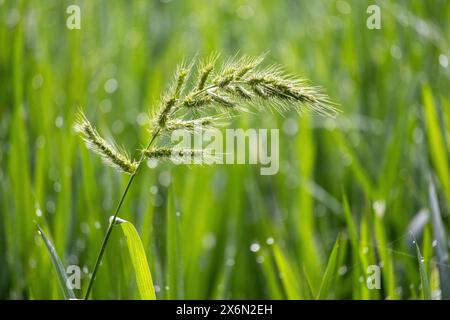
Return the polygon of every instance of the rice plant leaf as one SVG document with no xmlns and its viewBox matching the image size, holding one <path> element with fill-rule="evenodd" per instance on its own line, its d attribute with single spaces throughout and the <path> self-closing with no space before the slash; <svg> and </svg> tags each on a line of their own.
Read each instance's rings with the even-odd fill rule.
<svg viewBox="0 0 450 320">
<path fill-rule="evenodd" d="M 397 298 L 396 287 L 394 265 L 392 254 L 392 251 L 387 240 L 386 227 L 385 228 L 384 214 L 383 209 L 378 209 L 378 211 L 374 209 L 375 210 L 374 219 L 375 234 L 375 238 L 377 242 L 377 249 L 380 259 L 384 263 L 383 268 L 383 279 L 386 290 L 386 298 L 393 299 Z"/>
<path fill-rule="evenodd" d="M 300 293 L 299 282 L 294 271 L 293 267 L 278 245 L 273 245 L 273 251 L 275 263 L 281 275 L 281 279 L 287 299 L 293 300 L 297 300 L 302 298 Z"/>
<path fill-rule="evenodd" d="M 433 234 L 436 241 L 436 252 L 438 263 L 439 276 L 442 295 L 442 299 L 450 299 L 450 283 L 449 285 L 450 277 L 448 263 L 449 258 L 448 255 L 448 250 L 447 239 L 438 201 L 435 186 L 432 178 L 430 176 L 429 181 L 429 197 L 430 207 L 433 229 Z"/>
<path fill-rule="evenodd" d="M 428 86 L 425 86 L 422 91 L 424 110 L 424 115 L 426 126 L 426 130 L 428 138 L 428 145 L 430 157 L 445 193 L 448 202 L 450 202 L 450 162 L 447 153 L 446 145 L 444 136 L 442 132 L 436 107 L 431 90 Z"/>
<path fill-rule="evenodd" d="M 329 291 L 330 285 L 336 273 L 339 248 L 340 244 L 340 236 L 338 235 L 330 255 L 322 280 L 316 299 L 325 299 Z"/>
<path fill-rule="evenodd" d="M 363 266 L 362 259 L 360 259 L 359 248 L 359 241 L 358 234 L 347 197 L 344 193 L 343 196 L 343 204 L 345 216 L 345 219 L 351 244 L 352 254 L 353 259 L 356 261 L 355 268 L 353 275 L 355 285 L 355 289 L 353 291 L 354 298 L 358 298 L 362 295 L 361 291 L 365 290 L 365 286 L 360 284 L 359 279 L 362 274 Z"/>
<path fill-rule="evenodd" d="M 367 195 L 371 195 L 374 194 L 374 184 L 367 170 L 364 166 L 359 159 L 358 155 L 354 149 L 349 146 L 347 141 L 342 133 L 336 133 L 335 138 L 337 144 L 343 152 L 351 157 L 352 162 L 350 167 L 355 177 L 355 179 L 361 186 L 364 190 Z"/>
<path fill-rule="evenodd" d="M 175 186 L 168 193 L 166 218 L 167 234 L 167 264 L 168 270 L 167 275 L 168 279 L 167 283 L 171 289 L 167 293 L 167 299 L 183 299 L 184 290 L 183 285 L 184 282 L 183 277 L 183 271 L 181 258 L 182 254 L 180 248 L 180 216 L 177 214 L 178 210 L 176 202 Z"/>
<path fill-rule="evenodd" d="M 68 285 L 69 282 L 66 274 L 65 269 L 61 261 L 58 256 L 55 248 L 51 241 L 49 240 L 39 225 L 36 224 L 39 234 L 42 238 L 45 244 L 50 256 L 52 264 L 56 273 L 58 277 L 59 283 L 64 295 L 65 299 L 77 299 L 72 289 Z"/>
<path fill-rule="evenodd" d="M 116 226 L 120 228 L 125 238 L 129 254 L 136 279 L 140 299 L 145 300 L 156 300 L 156 297 L 151 275 L 143 245 L 141 240 L 134 225 L 125 220 L 117 218 L 116 222 Z"/>
<path fill-rule="evenodd" d="M 425 269 L 423 256 L 422 256 L 418 245 L 416 241 L 414 239 L 414 245 L 415 243 L 416 250 L 419 266 L 422 289 L 424 300 L 431 300 L 431 293 L 430 286 L 426 270 Z"/>
</svg>

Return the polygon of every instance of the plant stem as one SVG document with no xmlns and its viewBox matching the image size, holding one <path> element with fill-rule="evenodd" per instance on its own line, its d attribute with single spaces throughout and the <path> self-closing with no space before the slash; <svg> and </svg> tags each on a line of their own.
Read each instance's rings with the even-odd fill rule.
<svg viewBox="0 0 450 320">
<path fill-rule="evenodd" d="M 115 212 L 111 220 L 104 238 L 98 255 L 95 264 L 94 268 L 84 299 L 88 300 L 95 278 L 99 267 L 102 261 L 103 256 L 112 231 L 114 225 L 116 221 L 120 210 L 128 192 L 133 181 L 142 163 L 145 156 L 143 151 L 142 152 L 135 171 L 130 177 L 123 193 L 116 208 Z M 153 135 L 146 149 L 148 149 L 152 145 L 161 130 L 159 128 Z"/>
</svg>

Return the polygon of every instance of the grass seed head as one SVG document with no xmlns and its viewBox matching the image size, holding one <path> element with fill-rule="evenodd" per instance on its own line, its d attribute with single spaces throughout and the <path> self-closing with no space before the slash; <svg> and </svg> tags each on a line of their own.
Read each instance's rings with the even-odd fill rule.
<svg viewBox="0 0 450 320">
<path fill-rule="evenodd" d="M 77 117 L 74 127 L 75 131 L 83 138 L 88 148 L 101 157 L 106 164 L 113 167 L 118 170 L 129 174 L 133 174 L 136 171 L 137 163 L 129 158 L 126 153 L 118 151 L 118 148 L 113 145 L 108 143 L 105 139 L 101 137 L 97 131 L 90 123 L 82 112 L 80 112 Z"/>
</svg>

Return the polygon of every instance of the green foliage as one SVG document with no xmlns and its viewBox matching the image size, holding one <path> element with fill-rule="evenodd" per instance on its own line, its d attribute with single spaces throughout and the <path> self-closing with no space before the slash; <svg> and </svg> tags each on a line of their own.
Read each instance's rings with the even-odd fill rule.
<svg viewBox="0 0 450 320">
<path fill-rule="evenodd" d="M 119 217 L 132 222 L 142 240 L 157 298 L 315 299 L 326 274 L 328 279 L 321 298 L 350 299 L 391 299 L 448 298 L 448 265 L 450 112 L 448 50 L 450 5 L 447 0 L 415 1 L 380 1 L 382 29 L 372 31 L 366 28 L 367 8 L 374 1 L 240 1 L 153 1 L 114 2 L 80 0 L 81 30 L 66 29 L 66 8 L 72 1 L 0 1 L 0 299 L 65 299 L 44 242 L 37 236 L 34 221 L 44 227 L 65 267 L 74 263 L 83 269 L 81 291 L 74 290 L 75 297 L 83 296 L 111 215 L 129 177 L 106 167 L 80 143 L 72 128 L 77 110 L 83 109 L 105 141 L 112 141 L 130 150 L 142 150 L 148 142 L 150 121 L 166 97 L 161 95 L 180 61 L 196 56 L 205 61 L 193 67 L 183 92 L 202 90 L 214 82 L 224 88 L 230 78 L 217 76 L 233 66 L 233 60 L 220 69 L 215 52 L 221 52 L 221 60 L 236 53 L 254 56 L 266 51 L 265 63 L 279 62 L 288 73 L 302 75 L 323 86 L 342 111 L 335 119 L 313 116 L 298 116 L 294 109 L 282 114 L 246 114 L 227 120 L 232 128 L 280 128 L 280 172 L 274 176 L 260 176 L 256 165 L 178 166 L 160 162 L 156 168 L 146 159 L 124 203 Z M 95 299 L 139 298 L 140 294 L 123 233 L 115 228 L 91 295 Z M 381 264 L 381 290 L 371 290 L 366 286 L 367 267 Z M 233 91 L 242 102 L 249 93 L 264 98 L 264 93 L 251 88 L 250 83 Z M 188 118 L 166 122 L 166 130 L 193 125 Z M 204 99 L 232 100 L 236 97 L 223 89 Z M 265 79 L 258 86 L 271 84 L 277 95 L 284 91 L 283 82 Z M 417 249 L 408 238 L 412 231 L 423 256 L 423 266 L 418 261 Z M 338 235 L 340 239 L 337 256 L 329 256 Z M 429 280 L 430 292 L 423 292 L 425 277 Z M 208 125 L 210 115 L 196 114 Z M 135 151 L 127 159 L 138 159 L 140 152 Z M 123 150 L 111 143 L 115 151 Z"/>
<path fill-rule="evenodd" d="M 422 256 L 418 245 L 414 239 L 414 243 L 416 248 L 418 262 L 420 271 L 421 285 L 424 300 L 431 300 L 431 291 L 427 273 L 425 269 L 424 260 L 423 256 Z"/>
<path fill-rule="evenodd" d="M 131 264 L 133 268 L 133 273 L 136 278 L 136 282 L 140 299 L 149 300 L 155 300 L 156 297 L 152 280 L 143 244 L 134 226 L 129 222 L 122 219 L 117 219 L 115 227 L 119 228 L 122 232 L 124 237 Z"/>
<path fill-rule="evenodd" d="M 52 263 L 56 274 L 58 278 L 61 289 L 64 294 L 65 299 L 75 299 L 75 295 L 72 289 L 68 285 L 68 280 L 65 269 L 61 261 L 58 256 L 54 247 L 52 243 L 47 237 L 39 226 L 37 226 L 39 234 L 44 242 L 49 254 Z"/>
</svg>

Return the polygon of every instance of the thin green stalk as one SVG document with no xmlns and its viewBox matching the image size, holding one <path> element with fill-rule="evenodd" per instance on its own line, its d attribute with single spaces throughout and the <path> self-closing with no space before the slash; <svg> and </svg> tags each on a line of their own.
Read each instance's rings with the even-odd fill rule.
<svg viewBox="0 0 450 320">
<path fill-rule="evenodd" d="M 88 288 L 85 295 L 85 300 L 88 300 L 91 291 L 98 269 L 100 265 L 108 242 L 114 225 L 118 216 L 120 210 L 130 187 L 142 163 L 145 156 L 143 150 L 137 165 L 135 172 L 132 174 L 120 199 L 112 219 L 109 225 L 101 246 L 99 253 L 97 257 L 92 276 L 89 282 Z M 153 135 L 146 149 L 149 149 L 155 140 L 161 130 L 159 128 Z"/>
<path fill-rule="evenodd" d="M 81 113 L 75 124 L 75 128 L 85 141 L 88 147 L 103 159 L 105 163 L 131 175 L 127 185 L 121 197 L 102 243 L 86 293 L 85 299 L 88 299 L 114 225 L 129 189 L 145 157 L 159 154 L 149 149 L 161 131 L 166 130 L 171 120 L 185 121 L 183 114 L 176 117 L 175 113 L 182 107 L 204 109 L 208 105 L 214 105 L 228 110 L 238 104 L 258 99 L 269 103 L 273 102 L 274 108 L 284 109 L 287 103 L 299 112 L 305 105 L 312 111 L 328 114 L 336 112 L 334 104 L 329 101 L 328 97 L 315 88 L 307 85 L 302 81 L 283 75 L 277 67 L 269 67 L 258 71 L 256 67 L 262 62 L 262 58 L 252 58 L 244 57 L 231 63 L 208 84 L 206 81 L 213 68 L 201 74 L 201 87 L 185 92 L 186 84 L 192 65 L 188 67 L 180 67 L 171 88 L 161 101 L 159 111 L 153 116 L 152 123 L 157 130 L 152 134 L 151 142 L 142 153 L 137 163 L 121 150 L 101 137 L 85 116 Z M 162 158 L 175 150 L 165 147 L 158 150 Z M 180 150 L 178 156 L 196 154 L 196 150 Z M 245 86 L 249 93 L 234 88 L 235 84 Z M 199 118 L 194 116 L 194 120 Z"/>
</svg>

